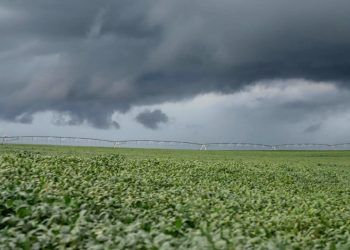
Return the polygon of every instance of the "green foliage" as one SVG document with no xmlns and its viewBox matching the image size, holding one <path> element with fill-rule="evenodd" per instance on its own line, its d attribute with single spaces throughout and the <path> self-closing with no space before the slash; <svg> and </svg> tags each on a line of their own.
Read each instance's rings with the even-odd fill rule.
<svg viewBox="0 0 350 250">
<path fill-rule="evenodd" d="M 8 151 L 0 155 L 0 249 L 41 249 L 45 248 L 78 249 L 325 249 L 350 249 L 350 157 L 345 154 L 340 161 L 330 161 L 328 153 L 318 152 L 316 156 L 306 158 L 301 152 L 290 157 L 259 153 L 262 157 L 254 157 L 254 153 L 244 153 L 247 157 L 235 157 L 225 153 L 199 152 L 195 157 L 187 153 L 187 157 L 163 157 L 165 152 L 155 151 L 148 157 L 135 157 L 130 154 L 89 154 L 41 152 L 20 152 Z M 211 159 L 205 154 L 214 154 Z"/>
</svg>

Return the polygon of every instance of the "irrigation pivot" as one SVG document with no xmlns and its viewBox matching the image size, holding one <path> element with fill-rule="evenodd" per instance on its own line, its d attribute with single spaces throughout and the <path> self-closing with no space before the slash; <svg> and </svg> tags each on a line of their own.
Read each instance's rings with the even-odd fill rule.
<svg viewBox="0 0 350 250">
<path fill-rule="evenodd" d="M 217 150 L 296 150 L 350 150 L 350 143 L 327 144 L 317 143 L 305 143 L 283 144 L 277 144 L 273 145 L 257 143 L 235 142 L 206 142 L 208 143 L 186 141 L 168 140 L 139 139 L 127 140 L 116 140 L 80 137 L 50 136 L 44 136 L 27 135 L 23 136 L 0 136 L 0 144 L 31 144 L 44 145 L 89 146 L 109 147 L 116 148 L 124 147 L 129 148 L 164 148 L 208 150 L 206 149 Z"/>
</svg>

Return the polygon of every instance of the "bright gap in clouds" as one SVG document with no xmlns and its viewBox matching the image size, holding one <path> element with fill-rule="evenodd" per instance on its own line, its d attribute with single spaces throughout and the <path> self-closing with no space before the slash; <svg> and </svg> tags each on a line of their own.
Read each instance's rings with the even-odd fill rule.
<svg viewBox="0 0 350 250">
<path fill-rule="evenodd" d="M 157 105 L 136 107 L 124 114 L 118 112 L 114 113 L 112 119 L 120 124 L 120 129 L 112 129 L 106 130 L 91 128 L 85 123 L 79 126 L 61 126 L 57 122 L 55 126 L 51 121 L 56 117 L 52 112 L 45 112 L 37 113 L 32 124 L 18 124 L 6 122 L 1 122 L 1 135 L 53 135 L 94 137 L 110 139 L 147 139 L 186 140 L 204 142 L 249 142 L 273 144 L 278 143 L 316 142 L 332 143 L 350 141 L 350 133 L 346 125 L 350 123 L 350 91 L 338 88 L 335 84 L 327 82 L 312 82 L 300 79 L 285 80 L 263 81 L 244 88 L 240 91 L 230 94 L 211 93 L 197 96 L 195 98 L 176 102 L 169 102 Z M 143 112 L 162 116 L 163 123 L 156 124 L 156 130 L 138 123 L 137 116 Z M 161 115 L 166 115 L 166 119 Z"/>
</svg>

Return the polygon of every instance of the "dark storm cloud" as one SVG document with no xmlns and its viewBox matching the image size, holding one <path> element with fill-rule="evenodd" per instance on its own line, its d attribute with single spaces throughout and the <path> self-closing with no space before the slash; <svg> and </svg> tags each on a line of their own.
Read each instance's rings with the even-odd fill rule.
<svg viewBox="0 0 350 250">
<path fill-rule="evenodd" d="M 145 127 L 153 130 L 158 129 L 159 124 L 162 123 L 167 123 L 169 119 L 167 115 L 160 110 L 158 109 L 151 111 L 150 110 L 146 110 L 142 112 L 137 115 L 136 120 L 140 123 Z"/>
<path fill-rule="evenodd" d="M 224 93 L 232 92 L 258 80 L 300 78 L 318 81 L 333 81 L 344 87 L 349 86 L 350 70 L 350 2 L 346 0 L 327 1 L 323 0 L 296 1 L 278 0 L 208 0 L 178 1 L 162 0 L 136 1 L 42 0 L 25 1 L 15 0 L 0 2 L 0 76 L 0 115 L 2 119 L 29 123 L 32 114 L 39 111 L 51 110 L 71 116 L 65 123 L 77 125 L 85 121 L 90 125 L 100 128 L 118 127 L 111 118 L 114 111 L 127 112 L 132 106 L 174 101 L 213 91 Z"/>
</svg>

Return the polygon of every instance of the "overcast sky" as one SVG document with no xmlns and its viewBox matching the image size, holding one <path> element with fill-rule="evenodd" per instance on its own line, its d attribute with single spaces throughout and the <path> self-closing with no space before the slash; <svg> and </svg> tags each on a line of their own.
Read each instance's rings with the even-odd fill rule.
<svg viewBox="0 0 350 250">
<path fill-rule="evenodd" d="M 5 0 L 0 2 L 0 135 L 53 135 L 124 139 L 169 139 L 207 142 L 240 141 L 261 143 L 318 142 L 333 143 L 350 141 L 350 0 L 263 0 L 99 0 Z"/>
</svg>

